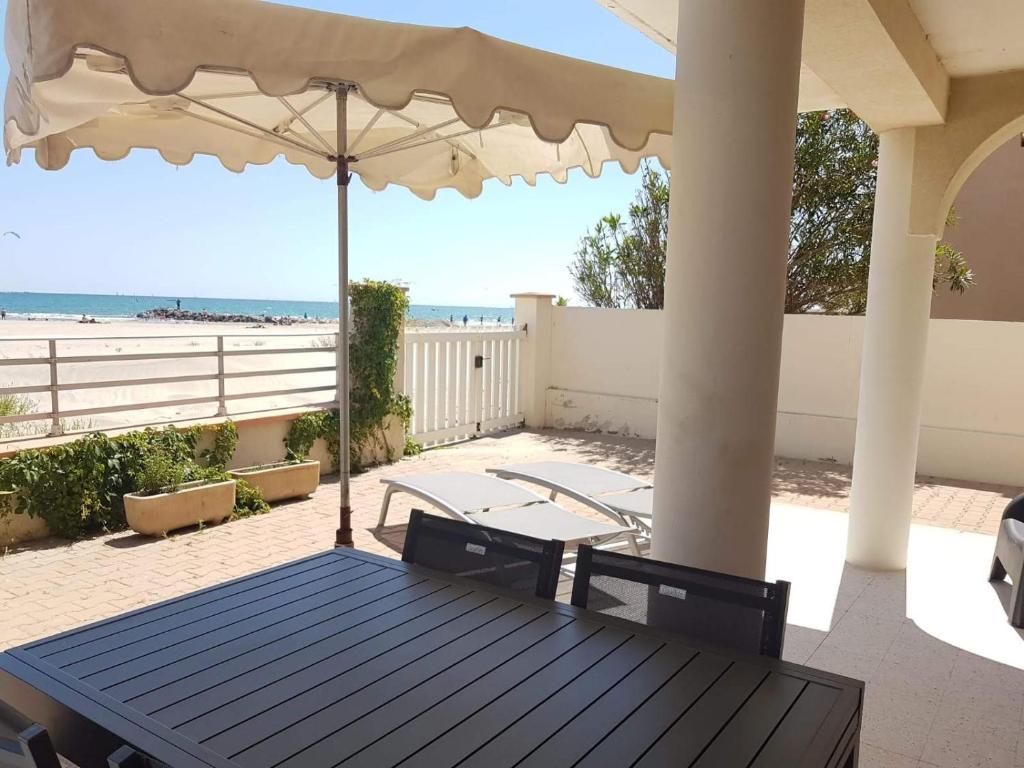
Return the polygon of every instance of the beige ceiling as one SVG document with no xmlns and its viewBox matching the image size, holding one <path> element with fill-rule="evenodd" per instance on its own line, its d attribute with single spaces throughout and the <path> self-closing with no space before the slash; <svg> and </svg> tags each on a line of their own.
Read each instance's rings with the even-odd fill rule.
<svg viewBox="0 0 1024 768">
<path fill-rule="evenodd" d="M 944 121 L 950 78 L 1024 69 L 1024 0 L 806 0 L 803 59 L 801 74 L 799 108 L 804 111 L 847 105 L 878 130 L 901 126 L 938 124 Z M 595 0 L 665 48 L 674 51 L 679 0 Z"/>
<path fill-rule="evenodd" d="M 928 39 L 947 72 L 953 77 L 962 77 L 999 72 L 1024 69 L 1024 0 L 910 0 L 910 4 L 928 35 Z"/>
</svg>

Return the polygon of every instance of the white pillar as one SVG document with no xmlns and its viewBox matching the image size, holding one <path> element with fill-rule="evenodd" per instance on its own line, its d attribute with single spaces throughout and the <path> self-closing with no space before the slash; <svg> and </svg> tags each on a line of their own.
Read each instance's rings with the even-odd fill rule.
<svg viewBox="0 0 1024 768">
<path fill-rule="evenodd" d="M 527 337 L 521 342 L 519 360 L 520 408 L 524 414 L 525 426 L 533 428 L 544 428 L 546 420 L 546 393 L 550 382 L 552 303 L 555 295 L 539 293 L 518 293 L 510 295 L 515 301 L 515 322 L 517 330 L 526 328 Z"/>
<path fill-rule="evenodd" d="M 887 131 L 881 137 L 859 399 L 847 556 L 848 562 L 865 568 L 905 569 L 912 506 L 936 241 L 935 236 L 908 236 L 911 199 L 915 130 L 909 128 Z"/>
<path fill-rule="evenodd" d="M 804 0 L 681 0 L 679 13 L 672 184 L 656 461 L 652 557 L 756 578 L 764 575 L 780 358 Z"/>
</svg>

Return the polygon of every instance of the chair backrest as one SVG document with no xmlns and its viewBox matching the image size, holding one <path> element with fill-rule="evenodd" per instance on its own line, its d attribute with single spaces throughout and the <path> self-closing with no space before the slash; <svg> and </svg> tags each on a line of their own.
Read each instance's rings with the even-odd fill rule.
<svg viewBox="0 0 1024 768">
<path fill-rule="evenodd" d="M 482 581 L 515 591 L 528 592 L 547 599 L 554 599 L 564 546 L 563 541 L 543 540 L 488 527 L 431 515 L 414 509 L 411 514 L 402 555 L 404 562 L 420 564 L 429 568 Z"/>
<path fill-rule="evenodd" d="M 771 583 L 596 549 L 582 544 L 578 553 L 572 596 L 573 605 L 677 633 L 695 641 L 778 658 L 782 655 L 790 583 L 783 581 Z"/>
<path fill-rule="evenodd" d="M 61 768 L 56 752 L 45 728 L 37 724 L 33 724 L 18 734 L 17 740 L 0 739 L 0 768 Z"/>
</svg>

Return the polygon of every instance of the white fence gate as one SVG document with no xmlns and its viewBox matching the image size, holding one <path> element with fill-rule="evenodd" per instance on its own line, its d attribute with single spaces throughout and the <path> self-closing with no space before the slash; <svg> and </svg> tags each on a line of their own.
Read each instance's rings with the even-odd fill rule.
<svg viewBox="0 0 1024 768">
<path fill-rule="evenodd" d="M 524 422 L 519 403 L 519 363 L 521 339 L 525 338 L 526 331 L 505 331 L 483 332 L 466 331 L 462 332 L 409 332 L 405 334 L 403 390 L 412 400 L 411 438 L 422 445 L 434 445 L 520 425 Z"/>
</svg>

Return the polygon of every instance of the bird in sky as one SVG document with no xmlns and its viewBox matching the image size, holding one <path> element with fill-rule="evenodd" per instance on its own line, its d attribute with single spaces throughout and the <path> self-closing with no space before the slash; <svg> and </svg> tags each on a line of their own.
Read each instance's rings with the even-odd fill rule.
<svg viewBox="0 0 1024 768">
<path fill-rule="evenodd" d="M 4 231 L 0 237 L 4 237 L 8 235 L 14 236 L 16 238 L 20 240 L 21 236 L 16 232 L 12 231 Z"/>
</svg>

